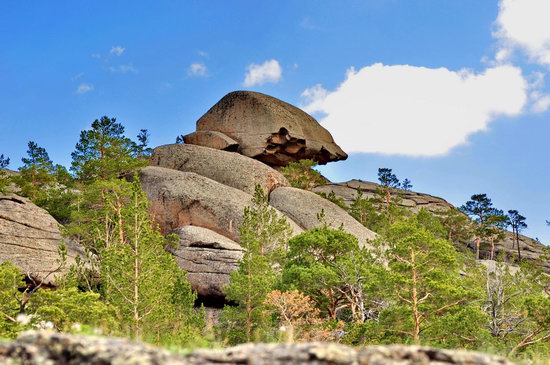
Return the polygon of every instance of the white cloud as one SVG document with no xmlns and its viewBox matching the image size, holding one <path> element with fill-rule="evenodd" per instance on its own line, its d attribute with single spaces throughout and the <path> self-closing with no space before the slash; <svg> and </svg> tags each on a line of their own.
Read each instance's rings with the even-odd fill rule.
<svg viewBox="0 0 550 365">
<path fill-rule="evenodd" d="M 198 50 L 200 51 L 197 51 L 197 54 L 202 57 L 206 58 L 208 57 L 208 53 L 202 50 Z"/>
<path fill-rule="evenodd" d="M 247 71 L 245 75 L 245 79 L 242 85 L 246 87 L 251 87 L 257 85 L 261 85 L 267 83 L 275 83 L 279 82 L 282 77 L 282 68 L 277 60 L 273 59 L 265 62 L 261 64 L 252 64 L 247 67 Z"/>
<path fill-rule="evenodd" d="M 520 49 L 526 53 L 532 61 L 544 65 L 550 66 L 550 23 L 549 19 L 550 9 L 550 1 L 546 0 L 500 0 L 495 35 L 501 41 L 501 49 L 499 52 L 501 60 L 509 57 L 512 50 L 516 49 Z"/>
<path fill-rule="evenodd" d="M 85 83 L 81 83 L 77 88 L 76 93 L 79 94 L 84 94 L 90 92 L 94 90 L 94 86 L 91 84 Z"/>
<path fill-rule="evenodd" d="M 111 66 L 109 67 L 109 71 L 113 73 L 120 73 L 124 74 L 129 73 L 137 73 L 137 69 L 131 64 L 121 64 L 123 65 Z"/>
<path fill-rule="evenodd" d="M 208 75 L 208 70 L 205 64 L 199 62 L 195 62 L 190 65 L 187 72 L 188 76 L 193 77 L 207 77 Z"/>
<path fill-rule="evenodd" d="M 519 68 L 507 65 L 490 68 L 478 74 L 466 70 L 452 71 L 445 68 L 434 69 L 404 65 L 387 66 L 382 64 L 375 64 L 356 71 L 352 68 L 348 72 L 344 81 L 333 91 L 327 91 L 320 84 L 302 92 L 305 104 L 304 109 L 311 113 L 320 112 L 325 114 L 321 121 L 347 153 L 362 152 L 419 156 L 437 156 L 445 154 L 455 147 L 465 143 L 471 134 L 486 129 L 489 123 L 499 116 L 514 116 L 522 112 L 528 100 L 528 84 Z"/>
<path fill-rule="evenodd" d="M 77 74 L 70 79 L 73 81 L 75 81 L 83 77 L 85 75 L 83 74 L 85 73 L 81 72 Z"/>
<path fill-rule="evenodd" d="M 110 52 L 110 54 L 117 55 L 115 56 L 120 56 L 124 53 L 125 49 L 124 47 L 120 46 L 112 46 Z"/>
</svg>

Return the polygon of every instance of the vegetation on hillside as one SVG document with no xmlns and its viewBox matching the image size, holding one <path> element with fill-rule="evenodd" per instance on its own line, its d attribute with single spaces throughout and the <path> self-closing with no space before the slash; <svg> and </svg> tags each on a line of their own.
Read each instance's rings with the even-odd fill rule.
<svg viewBox="0 0 550 365">
<path fill-rule="evenodd" d="M 412 186 L 409 180 L 399 181 L 391 169 L 379 169 L 380 188 L 373 197 L 366 197 L 359 191 L 349 207 L 333 193 L 325 196 L 349 212 L 356 220 L 379 234 L 377 239 L 364 246 L 342 228 L 329 226 L 320 218 L 319 227 L 292 237 L 288 223 L 269 206 L 267 197 L 259 186 L 245 213 L 239 236 L 245 253 L 226 290 L 227 300 L 216 326 L 206 323 L 204 309 L 195 307 L 196 297 L 186 276 L 165 248 L 178 243 L 173 235 L 163 236 L 149 215 L 147 198 L 142 191 L 135 170 L 144 165 L 151 151 L 147 145 L 149 136 L 147 130 L 141 130 L 136 142 L 125 136 L 123 126 L 113 118 L 104 117 L 93 122 L 90 129 L 83 131 L 72 155 L 71 172 L 52 162 L 45 149 L 31 141 L 17 176 L 9 176 L 0 170 L 0 189 L 16 191 L 47 210 L 63 225 L 67 236 L 80 242 L 86 253 L 52 291 L 38 282 L 24 282 L 22 273 L 10 262 L 0 263 L 0 337 L 12 338 L 27 328 L 47 327 L 62 331 L 84 331 L 125 336 L 168 346 L 207 346 L 236 344 L 251 341 L 336 341 L 352 345 L 402 343 L 485 350 L 522 358 L 539 358 L 550 354 L 550 277 L 520 258 L 519 232 L 526 227 L 525 218 L 515 210 L 505 212 L 495 208 L 486 194 L 476 194 L 459 210 L 447 210 L 436 215 L 424 210 L 414 213 L 399 205 L 402 194 Z M 326 182 L 309 161 L 302 161 L 281 169 L 293 186 L 308 189 Z M 493 246 L 507 225 L 513 229 L 517 258 L 498 256 Z M 495 263 L 488 269 L 478 263 L 482 248 Z M 475 253 L 463 249 L 463 243 L 474 237 Z M 0 154 L 0 168 L 5 169 L 11 161 Z M 64 249 L 60 247 L 60 265 L 66 265 Z M 520 267 L 510 267 L 514 259 Z"/>
</svg>

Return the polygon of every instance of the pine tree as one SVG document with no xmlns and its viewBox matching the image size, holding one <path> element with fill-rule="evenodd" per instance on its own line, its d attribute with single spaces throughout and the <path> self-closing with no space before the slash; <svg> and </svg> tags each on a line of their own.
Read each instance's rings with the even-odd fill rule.
<svg viewBox="0 0 550 365">
<path fill-rule="evenodd" d="M 219 324 L 226 339 L 231 343 L 248 342 L 266 337 L 267 315 L 265 300 L 268 294 L 273 288 L 277 280 L 278 273 L 275 268 L 275 264 L 280 262 L 288 239 L 291 233 L 291 229 L 284 217 L 279 217 L 275 210 L 268 205 L 267 196 L 258 184 L 250 207 L 245 208 L 243 222 L 240 228 L 240 244 L 246 250 L 238 269 L 231 274 L 230 283 L 226 289 L 227 300 L 237 303 L 237 307 L 225 307 Z"/>
<path fill-rule="evenodd" d="M 411 340 L 416 343 L 432 341 L 437 342 L 445 341 L 452 334 L 448 331 L 455 331 L 455 335 L 459 334 L 460 328 L 448 328 L 448 324 L 456 318 L 475 322 L 480 316 L 480 310 L 472 305 L 480 294 L 461 275 L 462 264 L 451 244 L 445 240 L 437 238 L 420 223 L 416 216 L 407 220 L 393 224 L 381 241 L 389 248 L 386 252 L 389 270 L 392 277 L 389 296 L 395 301 L 384 313 L 381 323 L 385 326 L 387 332 L 396 334 L 398 338 L 404 334 L 406 342 Z M 464 322 L 460 326 L 466 333 L 471 330 L 472 323 L 468 322 L 469 328 Z"/>
<path fill-rule="evenodd" d="M 19 194 L 30 199 L 37 205 L 45 209 L 60 223 L 67 223 L 71 214 L 72 206 L 72 200 L 75 194 L 68 188 L 72 185 L 72 178 L 64 167 L 60 165 L 54 165 L 45 149 L 39 146 L 31 140 L 28 144 L 27 157 L 22 158 L 23 166 L 19 168 L 20 174 L 17 176 L 13 176 L 10 180 L 19 187 Z"/>
<path fill-rule="evenodd" d="M 334 320 L 344 311 L 349 311 L 352 322 L 363 323 L 373 299 L 370 295 L 380 282 L 381 265 L 377 265 L 375 259 L 367 249 L 359 247 L 357 239 L 352 235 L 340 230 L 325 226 L 302 233 L 290 240 L 286 263 L 283 269 L 282 283 L 285 288 L 297 289 L 310 297 L 316 304 L 322 315 Z"/>
<path fill-rule="evenodd" d="M 512 248 L 513 249 L 515 244 L 516 246 L 517 244 L 518 260 L 521 261 L 521 253 L 519 235 L 523 229 L 527 228 L 527 224 L 525 222 L 526 218 L 520 214 L 517 210 L 509 210 L 507 218 L 507 225 L 511 226 L 514 236 L 514 240 Z"/>
<path fill-rule="evenodd" d="M 407 177 L 406 180 L 405 178 L 401 184 L 401 188 L 406 191 L 410 191 L 411 190 L 413 186 L 411 182 Z"/>
<path fill-rule="evenodd" d="M 476 254 L 478 260 L 480 257 L 480 247 L 482 239 L 488 239 L 491 243 L 491 259 L 494 259 L 494 242 L 501 234 L 501 230 L 506 221 L 506 219 L 502 211 L 494 207 L 490 198 L 488 198 L 486 194 L 475 194 L 471 196 L 470 200 L 460 207 L 461 211 L 473 219 L 476 224 L 475 234 Z"/>
<path fill-rule="evenodd" d="M 116 177 L 120 174 L 131 170 L 136 167 L 143 165 L 145 163 L 136 159 L 138 149 L 135 143 L 128 138 L 124 136 L 124 128 L 122 124 L 117 122 L 115 118 L 110 118 L 105 116 L 100 119 L 93 122 L 90 129 L 81 132 L 79 141 L 75 147 L 75 151 L 71 154 L 72 158 L 72 165 L 71 169 L 78 179 L 85 181 L 90 181 L 98 178 L 105 179 Z"/>
<path fill-rule="evenodd" d="M 10 159 L 6 157 L 4 157 L 4 154 L 0 154 L 0 194 L 5 192 L 7 187 L 9 183 L 7 175 L 5 171 L 4 170 L 8 167 L 10 163 Z"/>
<path fill-rule="evenodd" d="M 0 154 L 0 170 L 5 169 L 9 166 L 10 163 L 10 159 L 8 157 L 4 157 L 4 154 Z"/>
<path fill-rule="evenodd" d="M 378 168 L 378 178 L 379 182 L 382 187 L 382 192 L 384 196 L 387 210 L 389 210 L 391 202 L 392 196 L 392 190 L 400 187 L 401 185 L 399 180 L 394 173 L 393 175 L 392 169 L 386 168 Z"/>
<path fill-rule="evenodd" d="M 108 234 L 113 236 L 101 253 L 101 269 L 102 287 L 106 300 L 118 309 L 122 317 L 123 330 L 134 338 L 141 339 L 156 343 L 167 341 L 165 336 L 174 339 L 172 330 L 174 320 L 189 324 L 196 323 L 196 318 L 190 318 L 192 306 L 195 296 L 172 255 L 165 251 L 166 240 L 150 221 L 147 198 L 141 189 L 138 179 L 136 178 L 129 189 L 131 196 L 126 204 L 119 208 L 116 204 L 110 206 L 116 218 L 112 224 L 116 227 Z"/>
<path fill-rule="evenodd" d="M 151 156 L 152 152 L 152 148 L 148 147 L 150 136 L 150 134 L 147 129 L 141 129 L 140 132 L 137 137 L 139 143 L 136 146 L 136 151 L 137 157 L 142 158 L 146 158 Z"/>
</svg>

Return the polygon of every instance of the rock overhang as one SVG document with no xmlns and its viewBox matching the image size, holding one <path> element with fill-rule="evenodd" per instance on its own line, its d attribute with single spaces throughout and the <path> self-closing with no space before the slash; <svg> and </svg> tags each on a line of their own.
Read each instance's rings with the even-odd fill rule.
<svg viewBox="0 0 550 365">
<path fill-rule="evenodd" d="M 271 166 L 285 166 L 294 161 L 305 159 L 310 159 L 320 164 L 347 159 L 347 155 L 336 143 L 330 133 L 311 116 L 295 106 L 268 95 L 249 91 L 235 91 L 226 95 L 206 112 L 196 123 L 196 132 L 184 136 L 185 143 L 237 152 L 249 157 L 257 159 Z"/>
</svg>

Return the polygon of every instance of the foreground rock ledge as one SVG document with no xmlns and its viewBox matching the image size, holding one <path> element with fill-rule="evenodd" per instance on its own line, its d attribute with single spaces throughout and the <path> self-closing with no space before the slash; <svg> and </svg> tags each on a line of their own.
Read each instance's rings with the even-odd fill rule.
<svg viewBox="0 0 550 365">
<path fill-rule="evenodd" d="M 443 350 L 424 347 L 395 345 L 391 346 L 377 346 L 355 349 L 343 345 L 320 343 L 288 344 L 248 344 L 222 350 L 198 350 L 184 356 L 179 356 L 151 346 L 132 342 L 123 339 L 81 336 L 43 332 L 27 332 L 11 343 L 0 344 L 0 364 L 69 364 L 99 365 L 120 364 L 190 365 L 239 364 L 259 365 L 300 364 L 319 365 L 323 364 L 360 365 L 415 365 L 435 364 L 440 365 L 513 365 L 504 358 L 479 353 L 454 350 Z"/>
</svg>

